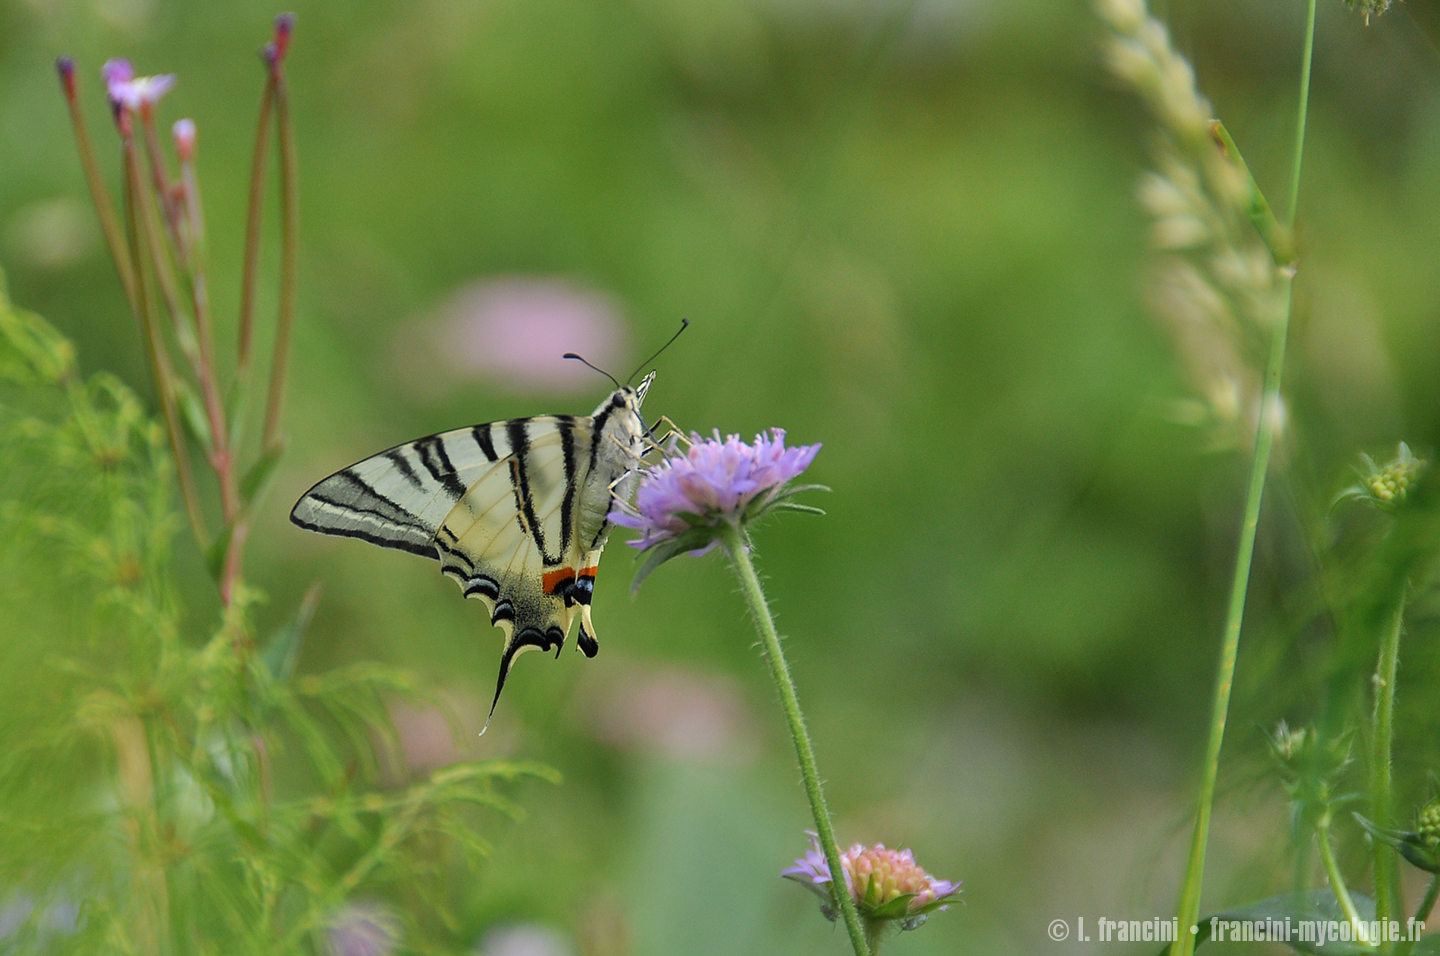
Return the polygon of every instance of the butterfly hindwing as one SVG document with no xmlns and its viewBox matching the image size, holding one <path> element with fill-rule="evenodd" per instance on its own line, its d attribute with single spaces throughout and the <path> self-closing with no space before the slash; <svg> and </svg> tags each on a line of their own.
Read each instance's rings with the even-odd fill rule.
<svg viewBox="0 0 1440 956">
<path fill-rule="evenodd" d="M 610 527 L 607 517 L 617 496 L 625 496 L 644 450 L 645 427 L 638 411 L 653 377 L 653 372 L 636 387 L 620 387 L 589 416 L 546 416 L 487 423 L 430 436 L 390 448 L 325 478 L 297 501 L 290 518 L 309 531 L 352 537 L 441 561 L 442 572 L 456 580 L 465 596 L 481 598 L 506 639 L 495 696 L 497 702 L 514 658 L 527 649 L 561 649 L 575 616 L 581 617 L 578 644 L 588 657 L 599 650 L 589 612 L 596 570 Z"/>
<path fill-rule="evenodd" d="M 434 539 L 442 557 L 442 571 L 457 581 L 466 597 L 479 597 L 491 612 L 491 623 L 505 631 L 506 639 L 496 693 L 497 700 L 515 656 L 528 649 L 561 649 L 577 607 L 566 583 L 573 585 L 581 555 L 577 547 L 576 510 L 589 486 L 577 448 L 590 441 L 593 419 L 564 416 L 502 422 L 512 454 L 480 473 L 443 521 Z"/>
</svg>

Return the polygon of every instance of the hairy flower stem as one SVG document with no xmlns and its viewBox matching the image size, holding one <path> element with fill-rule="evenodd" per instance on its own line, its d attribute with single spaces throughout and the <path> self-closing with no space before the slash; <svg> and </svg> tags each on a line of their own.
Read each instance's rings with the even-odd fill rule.
<svg viewBox="0 0 1440 956">
<path fill-rule="evenodd" d="M 1424 896 L 1415 913 L 1414 918 L 1416 922 L 1426 922 L 1440 894 L 1440 874 L 1432 875 L 1430 883 Z"/>
<path fill-rule="evenodd" d="M 1440 874 L 1433 874 L 1428 887 L 1407 928 L 1408 929 L 1413 925 L 1416 930 L 1422 929 L 1440 894 Z M 1398 956 L 1408 956 L 1413 948 L 1413 941 L 1408 938 L 1402 938 L 1395 946 L 1393 951 Z M 1397 909 L 1397 913 L 1403 910 Z"/>
<path fill-rule="evenodd" d="M 1197 936 L 1187 930 L 1199 920 L 1204 867 L 1220 755 L 1224 737 L 1259 516 L 1280 404 L 1280 389 L 1293 296 L 1294 264 L 1279 269 L 1284 288 L 1284 309 L 1275 321 L 1260 408 L 1254 451 L 1213 700 L 1211 722 L 1202 771 L 1196 821 L 1179 902 L 1179 938 L 1170 950 L 1174 956 L 1192 956 Z M 1308 0 L 1306 31 L 1288 209 L 1290 230 L 1293 235 L 1307 118 L 1313 47 L 1316 0 Z"/>
<path fill-rule="evenodd" d="M 743 593 L 763 642 L 764 656 L 769 664 L 779 693 L 796 749 L 819 840 L 824 851 L 831 878 L 832 892 L 842 914 L 856 956 L 868 956 L 872 951 L 852 896 L 848 891 L 829 813 L 823 793 L 809 736 L 767 601 L 750 557 L 748 541 L 738 526 L 729 522 L 721 522 L 721 539 L 742 587 Z"/>
<path fill-rule="evenodd" d="M 1371 793 L 1371 816 L 1376 825 L 1383 828 L 1391 827 L 1393 722 L 1394 695 L 1399 645 L 1404 614 L 1405 598 L 1403 590 L 1391 622 L 1383 637 L 1375 677 L 1375 704 L 1370 761 Z M 1401 911 L 1396 898 L 1398 891 L 1398 872 L 1394 850 L 1382 840 L 1373 840 L 1373 882 L 1377 920 L 1383 925 Z M 1387 952 L 1392 948 L 1388 940 L 1379 944 L 1380 952 Z"/>
<path fill-rule="evenodd" d="M 1329 812 L 1328 809 L 1316 827 L 1318 846 L 1326 874 L 1343 914 L 1352 925 L 1356 940 L 1365 942 L 1368 923 L 1362 921 L 1345 884 L 1336 861 L 1329 836 Z"/>
</svg>

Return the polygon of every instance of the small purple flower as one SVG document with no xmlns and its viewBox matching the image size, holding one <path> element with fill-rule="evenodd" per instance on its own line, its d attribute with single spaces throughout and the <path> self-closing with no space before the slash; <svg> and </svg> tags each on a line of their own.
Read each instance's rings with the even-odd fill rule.
<svg viewBox="0 0 1440 956">
<path fill-rule="evenodd" d="M 388 956 L 396 950 L 400 934 L 399 922 L 391 911 L 379 904 L 369 900 L 347 904 L 335 913 L 329 922 L 327 938 L 333 956 Z"/>
<path fill-rule="evenodd" d="M 840 855 L 847 893 L 854 898 L 859 915 L 868 923 L 899 921 L 900 930 L 912 930 L 923 924 L 931 912 L 946 909 L 960 892 L 960 883 L 936 879 L 916 864 L 911 849 L 892 850 L 879 843 L 872 847 L 856 844 Z M 823 914 L 833 921 L 838 916 L 832 891 L 830 870 L 815 833 L 809 832 L 812 848 L 793 867 L 782 872 L 781 876 L 801 883 L 821 897 Z"/>
<path fill-rule="evenodd" d="M 736 434 L 722 440 L 717 429 L 709 440 L 692 433 L 689 449 L 679 455 L 673 442 L 668 456 L 644 473 L 637 493 L 635 511 L 614 511 L 608 516 L 614 524 L 642 531 L 642 537 L 628 543 L 644 551 L 668 541 L 686 542 L 693 553 L 702 553 L 714 547 L 718 538 L 703 530 L 717 528 L 721 521 L 743 524 L 776 507 L 814 512 L 819 510 L 788 501 L 792 494 L 820 486 L 791 489 L 785 487 L 811 464 L 821 444 L 786 448 L 783 429 L 772 428 L 770 436 L 758 434 L 753 444 L 742 443 Z"/>
<path fill-rule="evenodd" d="M 155 104 L 176 84 L 175 74 L 141 77 L 136 77 L 132 66 L 127 59 L 111 59 L 104 64 L 101 72 L 107 88 L 107 95 L 113 107 L 119 109 L 140 110 L 142 106 Z"/>
</svg>

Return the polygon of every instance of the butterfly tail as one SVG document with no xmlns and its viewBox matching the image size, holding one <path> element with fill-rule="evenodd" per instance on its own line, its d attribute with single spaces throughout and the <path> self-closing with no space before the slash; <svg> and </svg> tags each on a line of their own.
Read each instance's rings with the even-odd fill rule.
<svg viewBox="0 0 1440 956">
<path fill-rule="evenodd" d="M 587 658 L 594 658 L 598 652 L 598 645 L 592 620 L 590 606 L 588 603 L 580 606 L 580 622 L 577 643 L 580 649 Z"/>
<path fill-rule="evenodd" d="M 495 693 L 482 735 L 488 728 L 514 660 L 518 655 L 528 650 L 558 651 L 563 648 L 565 633 L 559 626 L 553 625 L 543 630 L 539 627 L 529 626 L 516 630 L 510 621 L 498 622 L 508 634 L 500 665 Z"/>
</svg>

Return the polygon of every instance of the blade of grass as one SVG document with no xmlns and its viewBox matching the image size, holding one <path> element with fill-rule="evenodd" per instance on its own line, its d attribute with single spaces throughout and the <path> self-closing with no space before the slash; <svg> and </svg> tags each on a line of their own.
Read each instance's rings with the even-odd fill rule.
<svg viewBox="0 0 1440 956">
<path fill-rule="evenodd" d="M 1284 308 L 1273 327 L 1242 526 L 1213 697 L 1211 721 L 1202 771 L 1195 828 L 1189 852 L 1178 912 L 1180 932 L 1171 952 L 1179 956 L 1192 956 L 1197 936 L 1188 931 L 1199 919 L 1204 866 L 1220 756 L 1225 730 L 1263 492 L 1281 401 L 1280 390 L 1293 297 L 1294 263 L 1278 270 L 1284 285 Z M 1293 235 L 1307 117 L 1316 7 L 1316 0 L 1308 0 L 1297 124 L 1289 194 L 1289 232 Z"/>
</svg>

